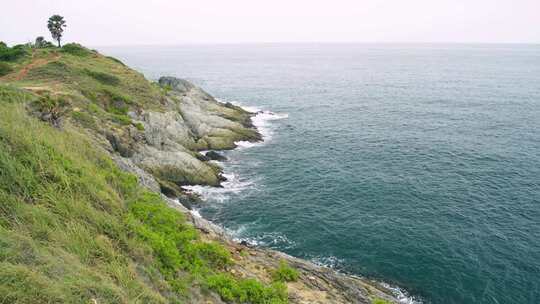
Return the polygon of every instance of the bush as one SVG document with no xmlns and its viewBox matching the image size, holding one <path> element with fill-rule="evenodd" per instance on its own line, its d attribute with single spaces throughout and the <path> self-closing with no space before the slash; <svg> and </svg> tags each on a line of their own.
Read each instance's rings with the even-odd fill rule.
<svg viewBox="0 0 540 304">
<path fill-rule="evenodd" d="M 0 77 L 8 74 L 14 70 L 11 67 L 11 66 L 4 62 L 0 62 Z"/>
<path fill-rule="evenodd" d="M 145 129 L 143 124 L 139 122 L 133 123 L 133 125 L 140 131 L 144 131 Z"/>
<path fill-rule="evenodd" d="M 54 47 L 54 45 L 50 42 L 44 39 L 44 37 L 40 36 L 38 36 L 35 41 L 34 43 L 34 47 L 37 48 L 47 48 Z"/>
<path fill-rule="evenodd" d="M 113 121 L 122 125 L 130 125 L 132 122 L 130 117 L 126 115 L 122 114 L 117 114 L 113 113 L 112 116 L 112 121 Z"/>
<path fill-rule="evenodd" d="M 49 122 L 58 128 L 60 125 L 61 119 L 69 110 L 70 102 L 65 98 L 60 96 L 52 97 L 48 94 L 41 97 L 34 102 L 34 106 L 41 115 L 41 119 Z"/>
<path fill-rule="evenodd" d="M 261 304 L 271 303 L 276 304 L 287 303 L 287 296 L 286 287 L 282 282 L 274 283 L 267 287 L 253 279 L 246 279 L 238 281 L 228 274 L 217 274 L 207 278 L 207 286 L 218 293 L 223 300 L 230 302 Z"/>
<path fill-rule="evenodd" d="M 372 304 L 392 304 L 388 301 L 380 298 L 376 298 L 372 300 Z"/>
<path fill-rule="evenodd" d="M 281 260 L 279 265 L 277 269 L 272 272 L 272 277 L 274 281 L 284 282 L 288 282 L 297 281 L 299 276 L 299 274 L 297 270 L 289 266 L 286 261 L 282 260 Z"/>
<path fill-rule="evenodd" d="M 103 84 L 108 85 L 115 86 L 119 84 L 121 80 L 117 77 L 113 75 L 101 72 L 93 71 L 86 69 L 85 72 L 86 74 Z"/>
<path fill-rule="evenodd" d="M 105 106 L 106 111 L 116 116 L 124 116 L 122 117 L 117 117 L 118 122 L 128 124 L 132 123 L 130 118 L 126 115 L 129 110 L 129 105 L 132 104 L 132 99 L 128 96 L 121 94 L 121 93 L 111 89 L 104 89 L 103 91 L 106 97 Z"/>
<path fill-rule="evenodd" d="M 14 61 L 21 57 L 25 56 L 27 53 L 26 47 L 23 45 L 18 45 L 11 48 L 7 47 L 3 42 L 1 45 L 0 43 L 0 61 Z"/>
<path fill-rule="evenodd" d="M 72 117 L 83 126 L 87 128 L 93 129 L 97 129 L 97 126 L 95 121 L 92 115 L 89 114 L 84 112 L 72 112 Z"/>
<path fill-rule="evenodd" d="M 76 56 L 83 57 L 88 56 L 93 54 L 91 51 L 85 48 L 79 44 L 74 43 L 70 43 L 65 45 L 61 48 L 62 52 L 70 54 Z"/>
</svg>

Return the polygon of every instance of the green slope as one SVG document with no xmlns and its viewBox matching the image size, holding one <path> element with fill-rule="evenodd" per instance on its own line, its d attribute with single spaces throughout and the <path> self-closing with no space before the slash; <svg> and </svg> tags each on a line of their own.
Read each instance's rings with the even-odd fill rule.
<svg viewBox="0 0 540 304">
<path fill-rule="evenodd" d="M 139 107 L 158 109 L 164 90 L 150 83 L 141 75 L 115 60 L 77 46 L 66 45 L 63 49 L 26 49 L 22 56 L 1 61 L 10 71 L 0 81 L 0 303 L 191 303 L 194 294 L 203 299 L 210 299 L 217 293 L 225 301 L 247 303 L 287 303 L 286 287 L 281 283 L 266 285 L 252 279 L 237 279 L 227 273 L 227 266 L 234 263 L 227 248 L 219 244 L 203 240 L 178 211 L 169 208 L 159 196 L 140 187 L 135 176 L 120 171 L 105 151 L 93 141 L 92 132 L 99 132 L 103 125 L 118 129 L 132 123 L 125 111 Z M 36 118 L 36 109 L 57 110 L 65 105 L 57 101 L 62 98 L 69 99 L 69 108 L 58 112 L 71 118 L 58 129 L 45 119 Z"/>
</svg>

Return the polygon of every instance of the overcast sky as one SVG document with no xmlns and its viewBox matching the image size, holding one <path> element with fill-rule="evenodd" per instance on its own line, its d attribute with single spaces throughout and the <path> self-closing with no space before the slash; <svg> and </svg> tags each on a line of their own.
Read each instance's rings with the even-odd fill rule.
<svg viewBox="0 0 540 304">
<path fill-rule="evenodd" d="M 47 18 L 53 14 L 63 15 L 67 21 L 65 40 L 96 46 L 136 44 L 225 43 L 260 42 L 503 42 L 540 43 L 540 0 L 331 0 L 327 1 L 309 0 L 95 0 L 0 0 L 0 39 L 10 44 L 29 42 L 40 34 L 50 39 L 46 26 Z"/>
</svg>

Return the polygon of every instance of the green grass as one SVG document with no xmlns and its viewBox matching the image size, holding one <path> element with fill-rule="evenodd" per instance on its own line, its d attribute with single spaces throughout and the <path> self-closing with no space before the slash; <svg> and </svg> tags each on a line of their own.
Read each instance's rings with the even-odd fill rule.
<svg viewBox="0 0 540 304">
<path fill-rule="evenodd" d="M 62 52 L 81 57 L 86 57 L 96 53 L 78 44 L 74 43 L 70 43 L 65 45 L 61 48 Z"/>
<path fill-rule="evenodd" d="M 372 304 L 390 304 L 392 303 L 388 301 L 380 298 L 376 298 L 372 300 Z"/>
<path fill-rule="evenodd" d="M 86 69 L 85 72 L 91 77 L 103 84 L 108 85 L 115 86 L 119 84 L 121 80 L 117 77 L 113 75 L 107 73 L 95 71 L 93 71 Z"/>
<path fill-rule="evenodd" d="M 8 74 L 13 71 L 13 70 L 10 65 L 4 62 L 0 62 L 0 77 Z"/>
<path fill-rule="evenodd" d="M 289 266 L 286 261 L 282 260 L 281 260 L 277 269 L 275 269 L 272 273 L 272 278 L 274 281 L 283 282 L 290 282 L 297 281 L 299 277 L 299 272 L 295 269 Z"/>
<path fill-rule="evenodd" d="M 240 303 L 267 304 L 277 304 L 288 303 L 286 288 L 284 284 L 279 282 L 266 286 L 253 279 L 236 280 L 228 274 L 218 274 L 208 278 L 207 283 L 210 288 L 216 290 L 225 301 Z"/>
<path fill-rule="evenodd" d="M 85 112 L 81 112 L 73 111 L 72 114 L 73 119 L 82 125 L 83 127 L 95 130 L 98 129 L 97 124 L 95 118 L 91 115 Z"/>
<path fill-rule="evenodd" d="M 233 261 L 228 250 L 218 243 L 202 241 L 196 229 L 186 223 L 184 215 L 166 205 L 157 194 L 148 192 L 139 186 L 135 176 L 120 171 L 110 158 L 100 150 L 74 125 L 67 125 L 61 130 L 28 115 L 28 103 L 40 100 L 34 95 L 11 86 L 0 85 L 0 210 L 0 303 L 91 303 L 94 299 L 99 303 L 188 303 L 192 288 L 203 288 L 217 292 L 225 301 L 243 303 L 287 303 L 286 286 L 280 282 L 267 285 L 252 279 L 238 279 L 226 273 L 226 269 Z M 104 111 L 94 103 L 87 103 L 85 112 L 75 111 L 71 113 L 73 119 L 81 124 L 93 125 L 91 113 Z"/>
<path fill-rule="evenodd" d="M 140 131 L 144 131 L 145 129 L 143 124 L 139 122 L 133 123 L 133 125 Z"/>
</svg>

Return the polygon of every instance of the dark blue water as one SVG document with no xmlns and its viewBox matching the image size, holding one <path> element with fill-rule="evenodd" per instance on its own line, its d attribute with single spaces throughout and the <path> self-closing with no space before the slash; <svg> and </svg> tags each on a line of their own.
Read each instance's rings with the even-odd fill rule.
<svg viewBox="0 0 540 304">
<path fill-rule="evenodd" d="M 100 48 L 105 52 L 119 57 L 154 79 L 165 74 L 188 78 L 221 99 L 276 112 L 275 120 L 258 122 L 266 136 L 266 144 L 229 152 L 225 169 L 231 180 L 224 190 L 198 189 L 208 198 L 200 213 L 226 227 L 236 236 L 347 271 L 398 285 L 429 303 L 540 303 L 540 45 L 328 45 L 303 44 L 297 45 L 255 45 Z"/>
</svg>

